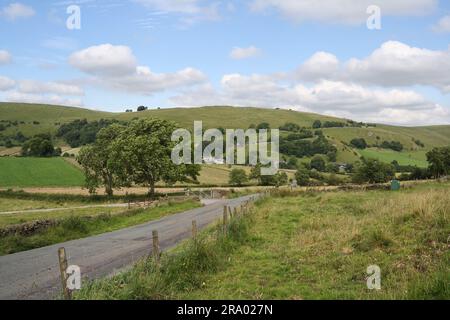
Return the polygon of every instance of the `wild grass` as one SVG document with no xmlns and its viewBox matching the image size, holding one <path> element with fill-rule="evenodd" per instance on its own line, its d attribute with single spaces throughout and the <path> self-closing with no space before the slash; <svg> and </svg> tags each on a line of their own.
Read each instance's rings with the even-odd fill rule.
<svg viewBox="0 0 450 320">
<path fill-rule="evenodd" d="M 284 193 L 264 200 L 257 205 L 251 221 L 242 221 L 246 226 L 228 239 L 215 240 L 210 230 L 198 244 L 190 242 L 177 249 L 177 255 L 164 255 L 161 270 L 156 269 L 150 260 L 143 261 L 130 271 L 110 279 L 97 281 L 88 285 L 76 297 L 83 299 L 450 299 L 450 256 L 449 252 L 450 232 L 450 190 L 447 185 L 429 184 L 398 192 L 380 191 L 354 192 L 304 193 L 299 195 Z M 377 265 L 381 267 L 382 287 L 380 291 L 368 290 L 366 269 L 371 265 Z"/>
<path fill-rule="evenodd" d="M 231 219 L 225 236 L 219 226 L 201 234 L 198 239 L 186 241 L 178 248 L 163 254 L 158 265 L 150 258 L 144 259 L 137 264 L 129 271 L 108 279 L 91 282 L 75 295 L 75 299 L 86 300 L 124 300 L 128 299 L 137 300 L 150 300 L 175 299 L 182 293 L 187 294 L 201 289 L 206 285 L 205 278 L 211 275 L 224 270 L 231 264 L 231 258 L 235 250 L 247 242 L 250 237 L 248 233 L 252 220 L 251 215 Z"/>
</svg>

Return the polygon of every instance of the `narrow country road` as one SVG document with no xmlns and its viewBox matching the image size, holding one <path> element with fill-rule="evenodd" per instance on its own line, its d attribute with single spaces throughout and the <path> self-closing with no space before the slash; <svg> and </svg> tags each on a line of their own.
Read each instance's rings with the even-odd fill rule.
<svg viewBox="0 0 450 320">
<path fill-rule="evenodd" d="M 196 220 L 199 228 L 204 228 L 222 217 L 223 207 L 227 205 L 234 208 L 258 196 L 254 195 L 233 199 L 221 200 L 202 207 L 166 217 L 159 220 L 109 233 L 14 254 L 0 257 L 0 300 L 23 299 L 29 300 L 36 299 L 50 299 L 58 297 L 60 290 L 60 280 L 57 249 L 65 246 L 69 265 L 78 265 L 81 269 L 84 281 L 113 274 L 130 265 L 151 252 L 152 244 L 152 231 L 156 229 L 159 233 L 161 249 L 166 251 L 191 235 L 192 220 Z"/>
</svg>

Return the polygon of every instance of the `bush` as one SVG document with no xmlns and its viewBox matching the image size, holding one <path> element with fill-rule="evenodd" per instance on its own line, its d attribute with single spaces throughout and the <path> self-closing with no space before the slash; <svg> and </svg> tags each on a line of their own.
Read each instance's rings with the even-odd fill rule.
<svg viewBox="0 0 450 320">
<path fill-rule="evenodd" d="M 358 149 L 366 149 L 368 145 L 364 138 L 354 138 L 356 139 L 352 139 L 350 143 L 352 146 Z"/>
<path fill-rule="evenodd" d="M 246 173 L 245 170 L 241 169 L 234 169 L 230 172 L 229 183 L 232 185 L 241 186 L 248 181 L 248 178 Z"/>
<path fill-rule="evenodd" d="M 308 186 L 309 184 L 309 180 L 310 178 L 308 170 L 303 166 L 300 166 L 295 175 L 295 179 L 297 180 L 297 184 L 301 186 Z"/>
<path fill-rule="evenodd" d="M 322 156 L 316 156 L 311 160 L 310 165 L 312 169 L 315 169 L 321 172 L 324 172 L 326 168 L 326 163 Z"/>
<path fill-rule="evenodd" d="M 55 149 L 49 135 L 38 135 L 26 142 L 22 147 L 22 156 L 37 157 L 51 157 L 56 155 L 60 155 L 61 149 L 59 148 Z"/>
<path fill-rule="evenodd" d="M 384 141 L 381 145 L 380 147 L 386 149 L 390 149 L 395 151 L 400 152 L 404 149 L 403 145 L 399 142 L 398 141 L 394 141 L 388 142 L 389 141 Z"/>
</svg>

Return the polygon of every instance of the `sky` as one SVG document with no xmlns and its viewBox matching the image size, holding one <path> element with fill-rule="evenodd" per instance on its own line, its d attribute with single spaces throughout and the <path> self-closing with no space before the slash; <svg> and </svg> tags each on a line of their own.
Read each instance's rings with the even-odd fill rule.
<svg viewBox="0 0 450 320">
<path fill-rule="evenodd" d="M 19 1 L 0 0 L 0 101 L 58 104 L 108 111 L 121 112 L 143 105 L 153 108 L 226 105 L 292 109 L 348 118 L 360 121 L 405 125 L 450 124 L 450 1 L 444 0 L 140 0 L 73 0 Z"/>
</svg>

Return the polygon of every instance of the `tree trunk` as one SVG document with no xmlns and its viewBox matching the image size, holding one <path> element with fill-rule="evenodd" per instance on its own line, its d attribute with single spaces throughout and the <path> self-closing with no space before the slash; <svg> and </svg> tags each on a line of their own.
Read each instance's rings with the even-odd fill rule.
<svg viewBox="0 0 450 320">
<path fill-rule="evenodd" d="M 155 193 L 155 183 L 154 181 L 150 181 L 150 185 L 149 194 L 150 197 L 154 197 Z"/>
<path fill-rule="evenodd" d="M 107 175 L 105 178 L 105 193 L 110 197 L 114 196 L 113 195 L 112 178 L 110 175 Z"/>
</svg>

